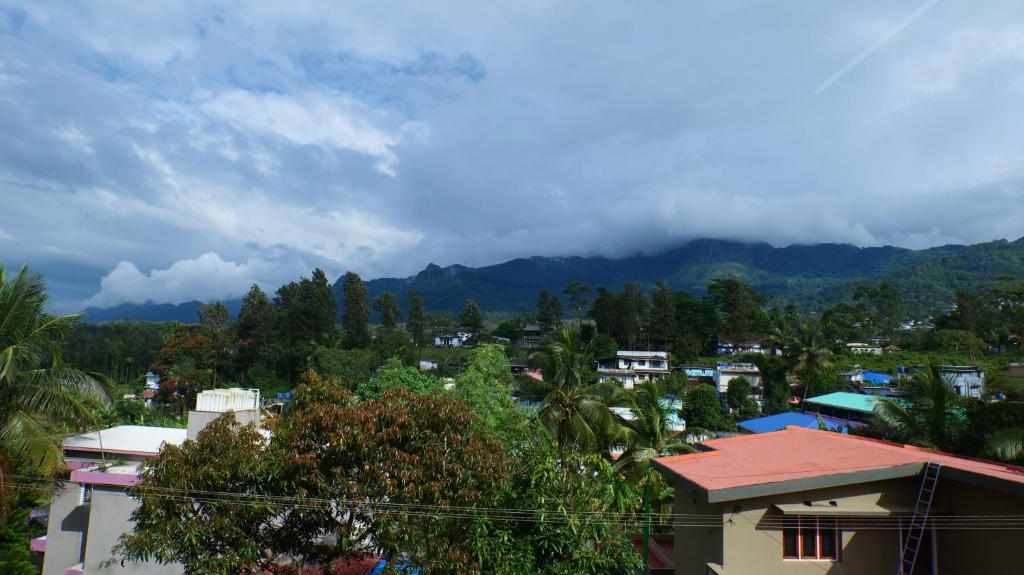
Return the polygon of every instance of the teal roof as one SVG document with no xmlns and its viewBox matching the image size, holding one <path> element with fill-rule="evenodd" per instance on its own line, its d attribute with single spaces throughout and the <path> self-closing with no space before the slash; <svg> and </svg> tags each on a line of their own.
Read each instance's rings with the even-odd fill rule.
<svg viewBox="0 0 1024 575">
<path fill-rule="evenodd" d="M 806 399 L 805 403 L 855 411 L 867 413 L 872 412 L 875 404 L 879 400 L 877 396 L 846 392 L 835 392 L 824 395 Z"/>
</svg>

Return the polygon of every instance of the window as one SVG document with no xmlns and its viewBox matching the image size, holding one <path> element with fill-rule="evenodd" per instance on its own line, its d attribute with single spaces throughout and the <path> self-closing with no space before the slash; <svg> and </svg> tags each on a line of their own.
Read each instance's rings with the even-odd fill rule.
<svg viewBox="0 0 1024 575">
<path fill-rule="evenodd" d="M 786 517 L 784 521 L 783 536 L 783 558 L 788 559 L 813 560 L 838 560 L 840 543 L 838 526 L 835 518 L 825 517 Z"/>
<path fill-rule="evenodd" d="M 93 492 L 93 484 L 83 484 L 81 488 L 80 499 L 80 504 L 84 505 L 91 503 Z"/>
</svg>

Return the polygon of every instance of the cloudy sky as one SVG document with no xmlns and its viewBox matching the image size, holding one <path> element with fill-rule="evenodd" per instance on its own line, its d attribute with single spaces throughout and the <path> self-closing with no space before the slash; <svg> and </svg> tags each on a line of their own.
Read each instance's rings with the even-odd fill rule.
<svg viewBox="0 0 1024 575">
<path fill-rule="evenodd" d="M 890 0 L 855 2 L 595 2 L 591 1 L 435 2 L 73 2 L 0 2 L 0 261 L 11 267 L 25 262 L 47 274 L 59 308 L 230 297 L 256 281 L 271 288 L 321 265 L 332 277 L 352 268 L 366 277 L 413 274 L 428 263 L 480 265 L 528 255 L 615 255 L 657 251 L 696 236 L 760 240 L 778 245 L 827 241 L 919 247 L 1024 236 L 1024 3 L 1017 1 Z"/>
</svg>

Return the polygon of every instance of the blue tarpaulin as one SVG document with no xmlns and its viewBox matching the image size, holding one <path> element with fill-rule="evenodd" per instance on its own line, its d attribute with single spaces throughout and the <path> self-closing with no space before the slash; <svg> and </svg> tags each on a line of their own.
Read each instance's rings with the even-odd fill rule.
<svg viewBox="0 0 1024 575">
<path fill-rule="evenodd" d="M 877 385 L 882 385 L 890 383 L 894 378 L 893 376 L 882 373 L 870 371 L 863 371 L 862 377 L 864 382 Z"/>
<path fill-rule="evenodd" d="M 746 420 L 738 423 L 739 427 L 755 433 L 761 433 L 781 430 L 789 426 L 796 426 L 815 429 L 819 428 L 818 418 L 817 414 L 810 414 L 799 412 L 784 412 L 779 414 Z M 847 422 L 839 419 L 826 416 L 820 416 L 828 430 L 836 430 L 845 433 L 847 428 Z"/>
</svg>

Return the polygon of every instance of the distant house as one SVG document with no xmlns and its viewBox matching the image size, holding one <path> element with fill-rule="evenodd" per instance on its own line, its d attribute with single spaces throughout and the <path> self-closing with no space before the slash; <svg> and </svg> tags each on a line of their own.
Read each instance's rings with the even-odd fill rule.
<svg viewBox="0 0 1024 575">
<path fill-rule="evenodd" d="M 940 365 L 936 366 L 939 373 L 957 392 L 960 396 L 980 399 L 984 393 L 985 389 L 985 371 L 975 366 Z"/>
<path fill-rule="evenodd" d="M 845 372 L 839 374 L 847 385 L 861 386 L 862 385 L 874 385 L 874 386 L 891 384 L 895 379 L 895 377 L 884 373 L 862 369 L 858 366 L 852 370 Z"/>
<path fill-rule="evenodd" d="M 531 366 L 528 360 L 524 359 L 511 359 L 509 361 L 511 373 L 514 375 L 526 375 L 540 381 L 542 378 L 541 370 Z"/>
<path fill-rule="evenodd" d="M 852 342 L 846 344 L 846 347 L 849 353 L 856 355 L 860 354 L 881 355 L 882 353 L 882 349 L 879 345 L 874 343 Z"/>
<path fill-rule="evenodd" d="M 737 425 L 744 430 L 755 433 L 763 433 L 783 430 L 790 426 L 794 426 L 811 429 L 820 429 L 823 423 L 825 430 L 846 433 L 850 423 L 846 421 L 826 416 L 820 416 L 816 414 L 788 411 L 772 415 L 740 421 Z"/>
<path fill-rule="evenodd" d="M 729 382 L 739 377 L 744 377 L 749 381 L 754 389 L 756 395 L 760 398 L 762 380 L 760 371 L 758 367 L 751 363 L 721 363 L 716 366 L 714 374 L 714 384 L 720 394 L 726 394 Z"/>
<path fill-rule="evenodd" d="M 627 389 L 631 389 L 636 383 L 666 377 L 671 373 L 669 352 L 661 351 L 638 351 L 620 350 L 613 356 L 599 359 L 597 371 L 600 381 L 617 380 Z"/>
<path fill-rule="evenodd" d="M 681 365 L 673 368 L 676 371 L 682 372 L 686 376 L 688 385 L 693 386 L 702 383 L 714 384 L 716 366 L 698 365 Z"/>
<path fill-rule="evenodd" d="M 438 362 L 433 360 L 419 360 L 419 369 L 422 371 L 427 371 L 434 370 L 438 368 Z"/>
<path fill-rule="evenodd" d="M 881 396 L 847 392 L 833 392 L 824 395 L 805 399 L 803 403 L 803 412 L 825 416 L 848 422 L 864 423 L 867 415 L 872 413 L 875 405 Z"/>
<path fill-rule="evenodd" d="M 907 545 L 914 545 L 915 574 L 1020 573 L 1020 532 L 1009 527 L 1024 511 L 1024 470 L 1018 467 L 845 434 L 791 426 L 779 431 L 702 442 L 699 453 L 656 458 L 654 466 L 674 488 L 675 543 L 672 547 L 674 572 L 678 575 L 775 575 L 820 573 L 843 574 L 903 573 L 900 559 Z"/>
<path fill-rule="evenodd" d="M 764 347 L 759 337 L 754 335 L 723 335 L 719 334 L 717 338 L 715 353 L 717 355 L 765 354 L 769 354 L 771 350 Z"/>
<path fill-rule="evenodd" d="M 443 334 L 436 336 L 434 342 L 435 346 L 448 348 L 461 347 L 471 345 L 471 341 L 473 334 L 466 332 L 459 332 L 454 334 Z"/>
<path fill-rule="evenodd" d="M 1010 363 L 1002 370 L 1003 374 L 1008 377 L 1017 378 L 1024 378 L 1024 363 Z"/>
<path fill-rule="evenodd" d="M 891 344 L 884 347 L 883 350 L 886 353 L 894 353 L 903 352 L 902 348 L 899 347 L 894 344 Z"/>
<path fill-rule="evenodd" d="M 524 326 L 517 342 L 518 347 L 527 349 L 534 348 L 540 345 L 544 338 L 544 334 L 539 325 L 535 324 L 529 324 Z"/>
</svg>

